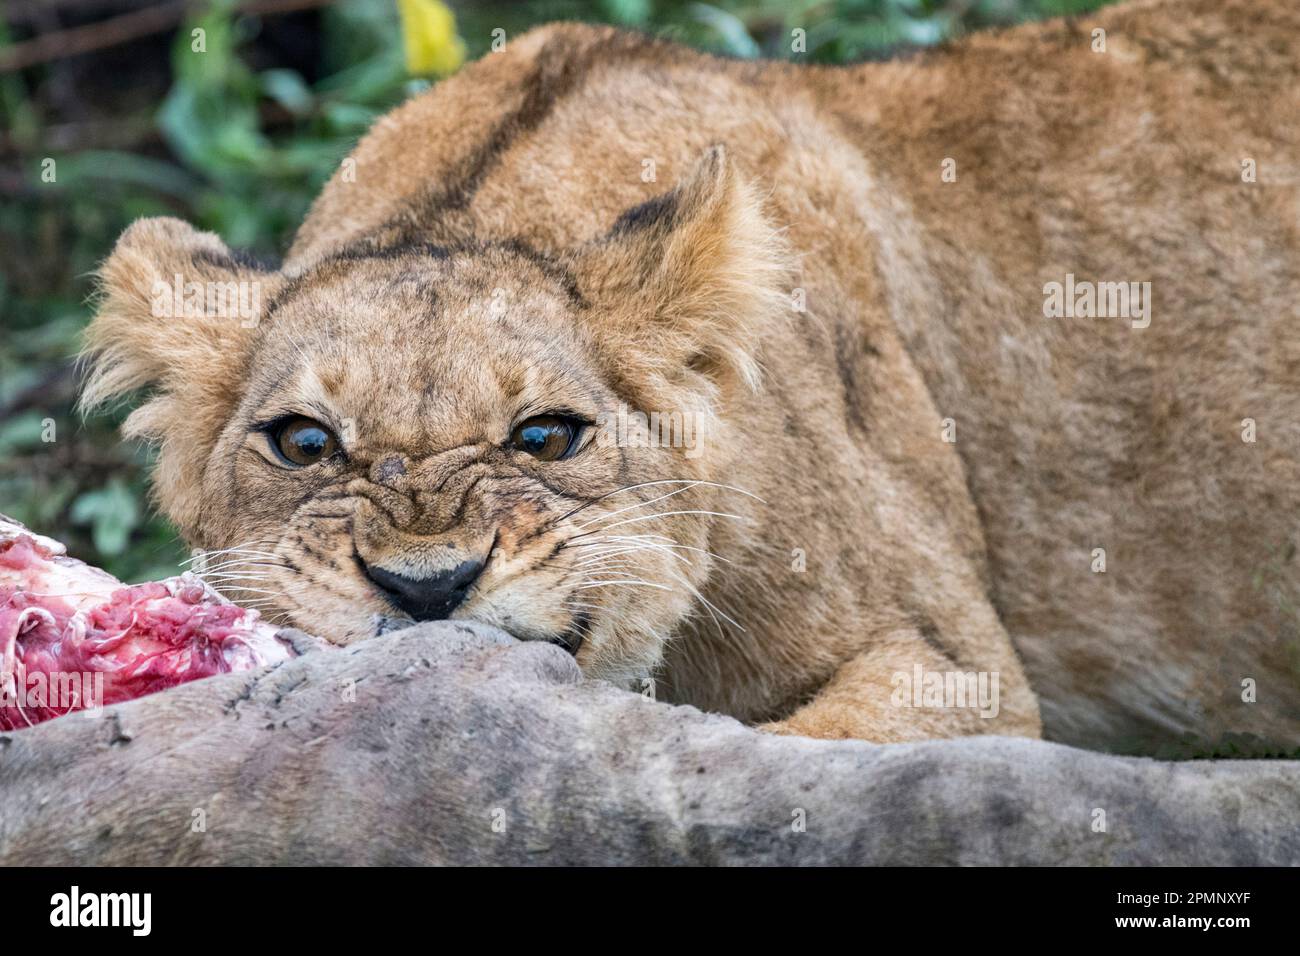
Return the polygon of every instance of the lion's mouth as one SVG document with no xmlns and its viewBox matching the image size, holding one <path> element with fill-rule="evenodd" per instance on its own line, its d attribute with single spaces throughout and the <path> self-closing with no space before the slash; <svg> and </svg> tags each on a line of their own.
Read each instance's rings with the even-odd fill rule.
<svg viewBox="0 0 1300 956">
<path fill-rule="evenodd" d="M 590 621 L 590 613 L 583 611 L 576 614 L 570 626 L 564 631 L 548 640 L 562 647 L 575 657 L 583 645 Z"/>
</svg>

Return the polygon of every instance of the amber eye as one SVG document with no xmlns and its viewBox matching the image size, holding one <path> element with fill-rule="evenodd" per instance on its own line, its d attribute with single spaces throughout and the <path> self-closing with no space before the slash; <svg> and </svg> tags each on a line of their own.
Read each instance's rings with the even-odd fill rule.
<svg viewBox="0 0 1300 956">
<path fill-rule="evenodd" d="M 307 466 L 330 457 L 337 451 L 337 440 L 330 430 L 316 421 L 303 417 L 294 417 L 286 420 L 275 428 L 271 435 L 274 447 L 287 463 L 298 466 Z"/>
<path fill-rule="evenodd" d="M 554 461 L 565 457 L 573 450 L 574 440 L 579 430 L 575 423 L 558 416 L 549 415 L 530 418 L 516 427 L 511 437 L 511 445 L 543 461 Z"/>
</svg>

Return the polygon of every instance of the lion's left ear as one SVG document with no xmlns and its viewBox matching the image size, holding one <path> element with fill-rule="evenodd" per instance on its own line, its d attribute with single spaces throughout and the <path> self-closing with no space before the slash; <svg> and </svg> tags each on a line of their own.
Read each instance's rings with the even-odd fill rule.
<svg viewBox="0 0 1300 956">
<path fill-rule="evenodd" d="M 629 357 L 673 379 L 685 368 L 703 372 L 721 384 L 731 378 L 757 389 L 760 376 L 753 350 L 763 326 L 788 308 L 789 257 L 786 247 L 765 218 L 753 188 L 740 177 L 721 146 L 711 147 L 674 190 L 626 211 L 604 237 L 576 251 L 574 265 L 580 290 L 601 317 L 602 327 L 620 332 L 619 349 L 630 350 Z"/>
<path fill-rule="evenodd" d="M 123 397 L 135 389 L 148 388 L 157 396 L 188 396 L 199 411 L 229 397 L 235 372 L 242 368 L 243 353 L 261 319 L 265 302 L 281 280 L 278 275 L 240 260 L 215 234 L 200 232 L 181 220 L 160 217 L 137 220 L 124 232 L 99 270 L 96 314 L 86 333 L 84 354 L 88 373 L 81 400 L 87 410 Z M 159 437 L 140 417 L 127 428 L 130 433 L 153 438 Z"/>
<path fill-rule="evenodd" d="M 201 501 L 199 480 L 207 450 L 211 448 L 239 396 L 250 349 L 269 300 L 283 277 L 242 260 L 213 234 L 200 232 L 174 218 L 151 218 L 138 221 L 126 230 L 99 271 L 99 292 L 95 316 L 86 333 L 83 359 L 86 375 L 80 403 L 84 412 L 122 399 L 142 389 L 144 400 L 123 425 L 125 435 L 163 442 L 164 450 L 155 469 L 155 484 L 172 519 L 187 529 L 197 515 Z"/>
</svg>

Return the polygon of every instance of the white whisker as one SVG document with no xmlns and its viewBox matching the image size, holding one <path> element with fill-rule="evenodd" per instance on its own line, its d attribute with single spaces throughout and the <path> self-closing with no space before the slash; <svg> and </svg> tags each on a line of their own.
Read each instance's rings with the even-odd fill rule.
<svg viewBox="0 0 1300 956">
<path fill-rule="evenodd" d="M 698 515 L 728 518 L 744 521 L 744 517 L 734 514 L 693 509 L 689 510 L 662 512 L 654 514 L 623 519 L 606 526 L 598 530 L 605 531 L 626 524 L 680 515 Z M 573 536 L 571 540 L 583 537 L 585 533 Z"/>
<path fill-rule="evenodd" d="M 237 548 L 230 548 L 212 551 L 203 551 L 179 563 L 186 565 L 196 561 L 202 561 L 223 555 L 236 553 L 268 558 L 275 558 L 279 556 L 273 553 Z"/>
<path fill-rule="evenodd" d="M 600 587 L 621 586 L 642 586 L 671 591 L 672 588 L 664 585 L 638 580 L 626 580 L 622 581 L 611 581 L 580 585 L 573 590 L 583 590 Z"/>
<path fill-rule="evenodd" d="M 624 512 L 647 506 L 690 490 L 700 484 L 696 482 L 648 500 L 634 503 L 609 513 L 575 525 L 579 529 L 584 528 L 596 523 L 607 520 Z"/>
</svg>

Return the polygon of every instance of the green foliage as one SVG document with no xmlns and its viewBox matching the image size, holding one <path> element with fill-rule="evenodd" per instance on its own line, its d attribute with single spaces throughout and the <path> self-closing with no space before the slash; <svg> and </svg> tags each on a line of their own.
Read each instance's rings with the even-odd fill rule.
<svg viewBox="0 0 1300 956">
<path fill-rule="evenodd" d="M 93 529 L 92 539 L 94 546 L 100 554 L 110 557 L 117 557 L 125 552 L 130 534 L 138 524 L 139 511 L 135 497 L 120 478 L 115 477 L 102 487 L 95 490 L 80 493 L 71 504 L 69 518 L 76 525 L 89 526 Z"/>
<path fill-rule="evenodd" d="M 405 76 L 395 0 L 343 0 L 318 12 L 313 70 L 275 60 L 276 46 L 265 42 L 269 23 L 236 13 L 231 0 L 214 0 L 183 22 L 171 38 L 170 69 L 122 73 L 119 59 L 102 80 L 124 94 L 84 124 L 99 131 L 85 143 L 70 135 L 54 96 L 68 66 L 59 62 L 22 74 L 0 75 L 4 167 L 0 173 L 0 373 L 0 510 L 68 543 L 72 552 L 130 581 L 173 573 L 184 552 L 170 528 L 144 504 L 148 450 L 126 446 L 116 436 L 119 414 L 80 421 L 73 410 L 75 379 L 72 364 L 89 311 L 90 275 L 123 228 L 138 216 L 174 214 L 222 235 L 231 245 L 274 256 L 284 248 L 315 194 L 372 120 L 428 83 Z M 533 0 L 514 3 L 452 3 L 471 57 L 489 51 L 496 28 L 513 37 L 534 24 L 559 19 L 603 21 L 646 30 L 732 56 L 790 57 L 790 29 L 807 30 L 807 62 L 834 62 L 886 55 L 902 44 L 938 43 L 979 27 L 1096 8 L 1103 0 L 814 0 L 703 3 L 672 0 Z M 41 179 L 44 159 L 54 159 L 55 180 Z M 0 19 L 0 48 L 11 41 Z M 196 52 L 196 30 L 202 30 L 203 52 Z"/>
</svg>

